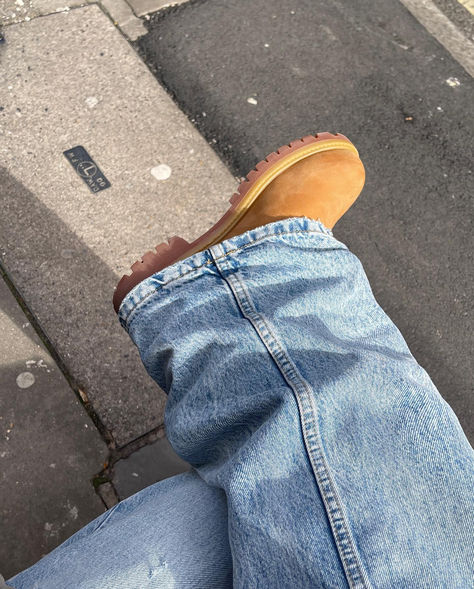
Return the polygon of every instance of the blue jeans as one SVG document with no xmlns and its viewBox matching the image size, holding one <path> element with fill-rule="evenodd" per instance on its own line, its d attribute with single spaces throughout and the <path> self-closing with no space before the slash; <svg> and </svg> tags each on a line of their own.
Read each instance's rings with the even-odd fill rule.
<svg viewBox="0 0 474 589">
<path fill-rule="evenodd" d="M 169 396 L 164 417 L 168 438 L 176 452 L 193 466 L 192 471 L 158 483 L 125 500 L 77 533 L 38 563 L 7 582 L 16 589 L 58 589 L 237 588 L 466 589 L 474 586 L 474 454 L 455 415 L 411 353 L 401 334 L 375 300 L 360 261 L 319 222 L 301 216 L 271 223 L 234 237 L 176 263 L 142 282 L 123 300 L 119 319 L 137 346 L 148 373 Z"/>
</svg>

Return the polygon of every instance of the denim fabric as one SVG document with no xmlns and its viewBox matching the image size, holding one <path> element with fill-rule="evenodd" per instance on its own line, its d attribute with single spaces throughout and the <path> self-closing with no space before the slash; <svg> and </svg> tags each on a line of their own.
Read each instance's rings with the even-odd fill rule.
<svg viewBox="0 0 474 589">
<path fill-rule="evenodd" d="M 104 578 L 77 585 L 78 570 L 86 579 L 104 547 L 92 539 L 95 551 L 82 550 L 83 535 L 54 551 L 71 567 L 71 586 L 94 588 L 223 587 L 247 588 L 466 589 L 474 586 L 474 454 L 451 407 L 444 401 L 423 368 L 415 361 L 399 331 L 375 300 L 360 261 L 319 222 L 299 216 L 264 225 L 213 246 L 163 270 L 137 285 L 123 301 L 118 318 L 137 346 L 148 373 L 169 394 L 164 418 L 168 437 L 175 451 L 196 469 L 189 475 L 202 482 L 183 504 L 170 511 L 169 496 L 152 506 L 158 513 L 139 512 L 132 524 L 133 535 L 123 536 L 128 509 L 125 501 L 122 520 L 108 526 L 116 548 L 131 558 L 113 560 Z M 206 497 L 208 524 L 208 557 L 201 565 L 172 556 L 179 549 L 166 533 L 150 534 L 157 521 L 187 542 L 194 533 L 186 515 L 203 493 Z M 167 560 L 169 578 L 158 573 L 144 582 L 138 572 L 148 565 L 151 553 Z M 39 564 L 9 581 L 15 589 L 31 588 Z M 67 587 L 47 577 L 49 569 L 58 571 L 44 559 L 42 588 Z M 187 479 L 180 475 L 151 487 L 158 490 L 174 483 L 176 491 Z M 232 560 L 232 579 L 218 579 L 213 575 L 226 570 Z M 82 548 L 73 556 L 66 556 L 74 544 Z M 145 531 L 148 549 L 142 557 Z M 196 538 L 196 554 L 204 548 Z M 210 489 L 217 500 L 213 510 Z"/>
<path fill-rule="evenodd" d="M 86 526 L 34 565 L 7 581 L 8 586 L 17 589 L 146 589 L 151 588 L 182 589 L 230 589 L 232 585 L 232 560 L 228 541 L 226 503 L 224 491 L 209 486 L 192 470 L 152 485 L 115 506 Z"/>
</svg>

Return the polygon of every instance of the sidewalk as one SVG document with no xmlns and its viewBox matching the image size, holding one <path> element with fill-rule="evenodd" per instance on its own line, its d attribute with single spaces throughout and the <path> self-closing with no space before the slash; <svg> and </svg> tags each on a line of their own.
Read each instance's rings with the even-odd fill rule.
<svg viewBox="0 0 474 589">
<path fill-rule="evenodd" d="M 0 495 L 3 515 L 0 571 L 6 578 L 36 560 L 108 506 L 151 483 L 188 469 L 167 444 L 163 428 L 164 393 L 148 377 L 130 340 L 119 324 L 112 307 L 113 290 L 119 278 L 141 254 L 175 233 L 192 240 L 225 211 L 237 181 L 154 78 L 127 40 L 146 30 L 129 8 L 119 28 L 108 11 L 122 9 L 125 3 L 115 2 L 64 8 L 64 3 L 44 0 L 38 3 L 11 1 L 3 16 L 5 42 L 0 45 L 0 58 L 7 80 L 0 92 L 0 207 L 0 262 L 33 315 L 43 335 L 67 375 L 69 384 L 44 348 L 32 348 L 23 326 L 27 321 L 4 285 L 0 295 L 5 346 L 1 357 L 0 388 L 3 479 Z M 112 186 L 93 193 L 62 152 L 83 145 Z M 15 378 L 22 373 L 34 374 L 36 382 L 19 396 Z M 94 494 L 93 478 L 103 499 Z M 8 331 L 13 317 L 15 332 Z"/>
</svg>

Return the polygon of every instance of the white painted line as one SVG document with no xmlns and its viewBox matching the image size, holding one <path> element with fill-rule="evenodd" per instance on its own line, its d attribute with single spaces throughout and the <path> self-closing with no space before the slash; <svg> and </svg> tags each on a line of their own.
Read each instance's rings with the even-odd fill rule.
<svg viewBox="0 0 474 589">
<path fill-rule="evenodd" d="M 429 0 L 400 0 L 413 15 L 447 50 L 465 69 L 474 78 L 474 44 L 466 38 L 444 14 Z"/>
</svg>

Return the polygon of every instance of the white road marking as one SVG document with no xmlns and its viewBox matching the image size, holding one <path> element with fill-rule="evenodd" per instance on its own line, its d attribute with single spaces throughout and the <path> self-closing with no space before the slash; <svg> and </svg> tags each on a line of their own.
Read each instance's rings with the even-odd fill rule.
<svg viewBox="0 0 474 589">
<path fill-rule="evenodd" d="M 446 49 L 465 69 L 474 78 L 474 43 L 468 40 L 446 16 L 429 0 L 400 0 L 413 15 Z"/>
</svg>

